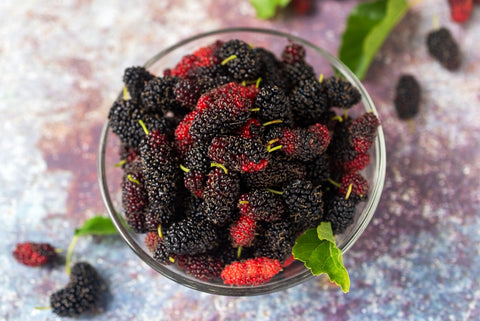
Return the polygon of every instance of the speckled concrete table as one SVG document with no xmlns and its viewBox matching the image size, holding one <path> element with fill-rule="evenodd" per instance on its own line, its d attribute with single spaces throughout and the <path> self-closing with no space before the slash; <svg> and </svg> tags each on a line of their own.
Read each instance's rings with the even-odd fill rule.
<svg viewBox="0 0 480 321">
<path fill-rule="evenodd" d="M 388 164 L 385 190 L 376 215 L 362 237 L 344 257 L 352 282 L 350 294 L 329 288 L 320 281 L 309 282 L 279 293 L 255 297 L 227 297 L 204 294 L 177 285 L 156 273 L 138 259 L 119 237 L 84 237 L 76 244 L 75 259 L 91 261 L 108 284 L 108 297 L 95 313 L 84 316 L 85 320 L 450 320 L 474 320 L 480 315 L 479 260 L 480 223 L 480 152 L 477 146 L 480 139 L 480 53 L 477 48 L 480 41 L 480 6 L 475 8 L 471 22 L 461 25 L 450 22 L 447 1 L 425 0 L 413 7 L 380 50 L 364 82 L 379 110 L 387 142 Z M 357 1 L 316 1 L 316 11 L 310 16 L 283 15 L 271 21 L 259 21 L 247 0 L 157 1 L 21 1 L 3 0 L 0 5 L 0 110 L 2 117 L 0 128 L 1 164 L 0 179 L 1 247 L 0 266 L 0 320 L 58 320 L 50 311 L 33 308 L 48 305 L 48 295 L 65 284 L 68 278 L 61 267 L 31 268 L 20 266 L 11 256 L 15 243 L 27 240 L 50 242 L 60 248 L 67 249 L 74 230 L 88 218 L 105 212 L 98 187 L 96 165 L 99 135 L 110 106 L 121 87 L 121 76 L 125 67 L 141 64 L 162 48 L 195 33 L 228 26 L 254 26 L 274 28 L 303 36 L 335 54 L 346 17 Z M 452 73 L 443 69 L 428 56 L 424 43 L 425 34 L 432 29 L 433 16 L 452 31 L 462 49 L 463 63 L 460 71 Z M 414 120 L 415 132 L 396 118 L 392 102 L 395 79 L 403 71 L 417 76 L 424 89 L 420 115 Z"/>
</svg>

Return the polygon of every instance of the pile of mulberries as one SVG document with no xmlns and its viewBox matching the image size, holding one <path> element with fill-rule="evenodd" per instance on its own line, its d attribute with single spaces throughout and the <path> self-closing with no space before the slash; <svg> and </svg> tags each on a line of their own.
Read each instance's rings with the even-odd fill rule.
<svg viewBox="0 0 480 321">
<path fill-rule="evenodd" d="M 354 221 L 357 205 L 368 198 L 369 185 L 361 171 L 370 163 L 369 150 L 374 143 L 380 120 L 372 113 L 366 113 L 354 118 L 347 111 L 360 102 L 361 94 L 351 83 L 335 75 L 319 77 L 306 59 L 306 50 L 302 45 L 288 41 L 279 58 L 269 50 L 252 46 L 239 39 L 217 41 L 183 57 L 176 65 L 159 76 L 153 75 L 143 67 L 131 67 L 126 69 L 124 95 L 113 104 L 109 114 L 109 125 L 121 141 L 123 206 L 126 221 L 135 232 L 145 234 L 145 243 L 155 260 L 162 264 L 173 264 L 187 273 L 202 280 L 218 279 L 232 285 L 254 285 L 267 282 L 292 262 L 292 248 L 301 233 L 325 221 L 331 222 L 335 234 L 344 233 Z"/>
</svg>

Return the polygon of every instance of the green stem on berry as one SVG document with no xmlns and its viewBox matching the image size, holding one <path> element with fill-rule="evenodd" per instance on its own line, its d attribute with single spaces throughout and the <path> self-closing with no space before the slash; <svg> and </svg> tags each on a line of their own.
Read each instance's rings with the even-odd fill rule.
<svg viewBox="0 0 480 321">
<path fill-rule="evenodd" d="M 160 238 L 163 239 L 163 234 L 161 228 L 161 224 L 159 224 L 157 228 L 157 232 Z"/>
<path fill-rule="evenodd" d="M 338 120 L 339 122 L 343 122 L 343 118 L 341 116 L 337 115 L 333 117 L 332 116 L 331 120 Z"/>
<path fill-rule="evenodd" d="M 190 169 L 181 164 L 179 166 L 181 170 L 185 172 L 186 173 L 187 173 L 191 170 Z"/>
<path fill-rule="evenodd" d="M 242 246 L 239 246 L 237 250 L 237 258 L 240 258 L 242 251 Z"/>
<path fill-rule="evenodd" d="M 239 201 L 239 204 L 249 204 L 249 201 L 247 200 L 243 200 Z"/>
<path fill-rule="evenodd" d="M 324 79 L 324 76 L 322 72 L 319 76 L 319 80 L 318 78 L 319 83 L 322 83 Z"/>
<path fill-rule="evenodd" d="M 343 108 L 344 112 L 344 119 L 348 119 L 348 112 L 347 108 Z"/>
<path fill-rule="evenodd" d="M 279 195 L 283 195 L 283 192 L 281 191 L 275 190 L 270 188 L 266 188 L 266 190 L 272 193 Z"/>
<path fill-rule="evenodd" d="M 277 150 L 282 148 L 282 145 L 279 145 L 275 147 L 271 147 L 271 145 L 279 141 L 279 138 L 277 138 L 270 140 L 267 144 L 267 151 L 270 152 Z"/>
<path fill-rule="evenodd" d="M 168 258 L 171 263 L 175 263 L 175 259 L 174 258 L 170 256 L 169 258 Z"/>
<path fill-rule="evenodd" d="M 230 61 L 237 58 L 237 55 L 234 54 L 226 58 L 220 63 L 222 66 L 226 64 Z"/>
<path fill-rule="evenodd" d="M 122 160 L 115 164 L 114 167 L 120 167 L 127 163 L 127 160 L 123 159 L 125 160 Z"/>
<path fill-rule="evenodd" d="M 415 128 L 413 119 L 409 119 L 407 122 L 411 133 L 414 134 L 415 132 Z"/>
<path fill-rule="evenodd" d="M 70 267 L 72 254 L 76 243 L 79 237 L 80 236 L 75 235 L 72 240 L 68 248 L 66 257 L 65 268 L 67 275 L 70 275 L 71 271 L 71 269 Z"/>
<path fill-rule="evenodd" d="M 341 184 L 337 182 L 330 178 L 326 179 L 333 185 L 339 188 L 341 187 Z"/>
<path fill-rule="evenodd" d="M 123 99 L 126 100 L 130 100 L 131 98 L 131 96 L 128 90 L 127 86 L 124 86 L 123 91 Z"/>
<path fill-rule="evenodd" d="M 146 135 L 149 135 L 149 132 L 145 124 L 142 120 L 138 120 L 139 123 L 144 131 Z"/>
<path fill-rule="evenodd" d="M 140 185 L 140 181 L 139 181 L 131 176 L 129 173 L 127 176 L 128 180 L 136 184 L 136 185 Z"/>
<path fill-rule="evenodd" d="M 250 109 L 251 112 L 256 112 L 261 110 L 259 109 L 261 108 L 258 107 Z"/>
<path fill-rule="evenodd" d="M 260 77 L 256 80 L 255 84 L 256 88 L 259 88 L 260 84 L 260 83 L 262 80 L 262 78 Z"/>
<path fill-rule="evenodd" d="M 273 120 L 263 123 L 262 126 L 267 126 L 269 125 L 282 123 L 284 121 L 281 119 L 275 119 L 277 120 Z"/>
<path fill-rule="evenodd" d="M 211 167 L 218 167 L 222 169 L 225 173 L 226 174 L 228 174 L 228 170 L 227 169 L 223 164 L 212 162 L 211 165 Z"/>
<path fill-rule="evenodd" d="M 53 308 L 50 306 L 38 307 L 40 306 L 35 306 L 34 309 L 37 310 L 48 310 Z"/>
<path fill-rule="evenodd" d="M 277 150 L 281 149 L 284 146 L 282 145 L 278 145 L 274 147 L 267 146 L 267 151 L 270 153 Z"/>
<path fill-rule="evenodd" d="M 352 191 L 353 185 L 354 184 L 350 184 L 348 187 L 345 197 L 345 201 L 346 199 L 347 201 L 350 196 Z"/>
</svg>

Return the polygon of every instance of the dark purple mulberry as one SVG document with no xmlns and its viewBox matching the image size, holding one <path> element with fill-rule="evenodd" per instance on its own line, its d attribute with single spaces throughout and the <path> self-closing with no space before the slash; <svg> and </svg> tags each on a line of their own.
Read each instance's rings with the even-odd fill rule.
<svg viewBox="0 0 480 321">
<path fill-rule="evenodd" d="M 284 190 L 282 196 L 286 205 L 288 215 L 290 219 L 300 232 L 304 232 L 306 230 L 317 226 L 321 222 L 323 214 L 323 205 L 322 192 L 320 188 L 313 186 L 312 182 L 306 181 L 296 180 L 287 185 Z"/>
</svg>

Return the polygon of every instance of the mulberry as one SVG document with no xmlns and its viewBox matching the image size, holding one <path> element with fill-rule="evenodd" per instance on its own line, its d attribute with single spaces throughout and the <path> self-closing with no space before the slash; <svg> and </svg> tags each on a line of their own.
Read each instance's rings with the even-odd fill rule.
<svg viewBox="0 0 480 321">
<path fill-rule="evenodd" d="M 251 246 L 255 238 L 256 225 L 256 221 L 250 216 L 246 215 L 240 215 L 239 219 L 230 227 L 230 238 L 231 236 L 233 246 L 236 247 Z"/>
<path fill-rule="evenodd" d="M 137 160 L 125 166 L 122 182 L 122 206 L 124 210 L 127 223 L 136 233 L 143 233 L 147 232 L 147 229 L 145 221 L 145 216 L 148 205 L 147 191 L 145 190 L 144 183 L 142 166 L 141 161 Z"/>
<path fill-rule="evenodd" d="M 323 205 L 322 192 L 320 188 L 314 187 L 312 183 L 308 181 L 302 181 L 298 180 L 292 182 L 288 185 L 285 188 L 282 195 L 287 209 L 288 216 L 300 232 L 303 232 L 308 229 L 316 226 L 321 222 L 323 215 Z"/>
<path fill-rule="evenodd" d="M 421 88 L 418 82 L 414 76 L 407 74 L 403 74 L 398 80 L 395 91 L 394 103 L 398 118 L 403 120 L 410 119 L 417 115 L 419 111 L 419 107 L 421 96 Z"/>
<path fill-rule="evenodd" d="M 426 41 L 427 46 L 429 54 L 441 64 L 445 68 L 451 71 L 458 70 L 461 64 L 461 58 L 459 46 L 449 30 L 449 29 L 443 27 L 437 30 L 432 31 L 427 34 Z"/>
<path fill-rule="evenodd" d="M 284 91 L 277 86 L 266 84 L 268 85 L 263 86 L 257 96 L 254 103 L 253 108 L 258 110 L 256 114 L 259 120 L 265 123 L 270 121 L 277 120 L 281 120 L 285 124 L 289 126 L 293 125 L 293 115 L 290 106 L 289 101 Z"/>
<path fill-rule="evenodd" d="M 336 76 L 331 76 L 331 77 L 324 79 L 321 84 L 322 92 L 326 95 L 328 103 L 330 107 L 350 108 L 361 101 L 361 95 L 358 89 L 352 85 L 349 81 Z"/>
<path fill-rule="evenodd" d="M 293 246 L 295 243 L 297 235 L 295 227 L 288 221 L 283 220 L 266 224 L 263 224 L 262 232 L 259 236 L 258 244 L 255 251 L 255 256 L 260 257 L 266 257 L 278 260 L 282 265 L 291 255 Z"/>
<path fill-rule="evenodd" d="M 328 109 L 328 103 L 322 91 L 322 88 L 317 79 L 306 79 L 305 80 L 296 85 L 292 90 L 289 96 L 289 101 L 295 122 L 300 126 L 304 127 L 315 123 L 320 116 Z"/>
<path fill-rule="evenodd" d="M 227 174 L 222 168 L 216 167 L 209 172 L 205 188 L 203 192 L 203 196 L 206 206 L 205 214 L 207 219 L 217 225 L 223 225 L 231 221 L 233 218 L 236 203 L 240 195 L 240 180 L 237 174 L 229 172 Z"/>
<path fill-rule="evenodd" d="M 163 77 L 155 77 L 146 84 L 144 89 L 141 94 L 141 99 L 147 112 L 152 113 L 168 114 L 168 112 L 172 112 L 175 114 L 185 114 L 186 110 L 182 108 L 182 105 L 176 100 L 176 96 L 174 90 L 179 78 L 177 77 L 172 77 L 167 76 Z"/>
<path fill-rule="evenodd" d="M 272 192 L 266 189 L 254 189 L 244 195 L 245 199 L 248 203 L 249 207 L 248 215 L 252 217 L 256 220 L 270 222 L 279 220 L 285 212 L 285 207 L 282 199 L 280 195 L 272 193 Z"/>
<path fill-rule="evenodd" d="M 226 42 L 221 46 L 218 52 L 218 56 L 222 61 L 221 63 L 232 78 L 240 82 L 246 80 L 256 80 L 260 75 L 262 69 L 261 60 L 251 46 L 243 41 L 237 39 L 233 39 Z"/>
<path fill-rule="evenodd" d="M 141 142 L 145 136 L 145 133 L 138 121 L 142 120 L 147 127 L 151 130 L 156 129 L 164 133 L 170 133 L 170 127 L 165 118 L 161 117 L 157 114 L 151 114 L 147 113 L 133 100 L 116 100 L 110 109 L 108 117 L 110 126 L 112 130 L 126 146 L 138 149 Z"/>
<path fill-rule="evenodd" d="M 13 256 L 18 262 L 31 267 L 38 266 L 42 266 L 53 262 L 57 258 L 57 254 L 54 247 L 48 243 L 25 242 L 17 244 L 13 252 Z"/>
<path fill-rule="evenodd" d="M 250 188 L 266 188 L 266 187 L 274 189 L 283 187 L 288 182 L 297 179 L 305 179 L 307 172 L 304 164 L 292 161 L 282 155 L 271 155 L 269 159 L 269 163 L 265 170 L 247 173 L 242 176 L 246 185 Z"/>
<path fill-rule="evenodd" d="M 236 261 L 226 266 L 221 273 L 221 277 L 225 284 L 230 284 L 239 286 L 258 285 L 268 282 L 276 275 L 280 272 L 282 268 L 280 263 L 278 260 L 261 257 L 254 258 L 243 261 Z"/>
<path fill-rule="evenodd" d="M 355 215 L 355 211 L 358 200 L 354 197 L 350 197 L 347 199 L 342 195 L 337 194 L 327 199 L 325 203 L 325 214 L 323 220 L 331 223 L 332 231 L 334 235 L 343 233 L 349 226 L 353 224 Z"/>
<path fill-rule="evenodd" d="M 194 255 L 187 254 L 177 257 L 176 263 L 178 267 L 184 269 L 187 273 L 200 280 L 205 281 L 220 277 L 224 265 L 219 257 L 206 253 L 202 253 Z"/>
<path fill-rule="evenodd" d="M 301 45 L 292 41 L 289 41 L 291 42 L 287 45 L 286 45 L 281 54 L 282 62 L 287 64 L 291 64 L 304 61 L 306 54 L 305 48 Z"/>
<path fill-rule="evenodd" d="M 177 162 L 173 150 L 166 135 L 162 134 L 158 131 L 153 131 L 148 134 L 140 147 L 140 153 L 142 158 L 143 170 L 143 174 L 148 197 L 149 208 L 146 217 L 146 222 L 148 230 L 155 231 L 159 224 L 171 222 L 174 211 L 173 207 L 177 186 L 178 171 Z"/>
<path fill-rule="evenodd" d="M 134 67 L 129 67 L 125 69 L 123 77 L 123 81 L 128 90 L 129 93 L 132 99 L 136 100 L 140 100 L 140 95 L 144 88 L 146 83 L 156 77 L 148 71 L 145 67 L 139 66 L 132 66 Z"/>
<path fill-rule="evenodd" d="M 207 220 L 197 217 L 188 217 L 176 222 L 174 222 L 166 229 L 164 239 L 165 248 L 168 252 L 178 255 L 203 253 L 213 248 L 217 239 L 217 233 L 215 225 Z"/>
<path fill-rule="evenodd" d="M 281 146 L 280 151 L 286 155 L 295 159 L 306 162 L 311 161 L 324 153 L 330 143 L 331 138 L 328 129 L 324 126 L 318 123 L 306 129 L 302 128 L 296 128 L 292 129 L 285 127 L 277 131 L 273 134 L 271 142 L 275 142 L 275 146 Z"/>
<path fill-rule="evenodd" d="M 89 264 L 85 262 L 78 262 L 71 268 L 70 281 L 66 287 L 54 293 L 50 296 L 50 306 L 52 307 L 52 311 L 59 316 L 66 317 L 75 317 L 94 308 L 98 302 L 100 291 L 100 279 L 95 269 Z"/>
<path fill-rule="evenodd" d="M 250 172 L 262 170 L 268 165 L 268 153 L 266 148 L 261 139 L 247 139 L 237 136 L 217 136 L 212 140 L 208 150 L 208 156 L 214 162 L 222 164 L 227 168 L 239 172 Z"/>
</svg>

